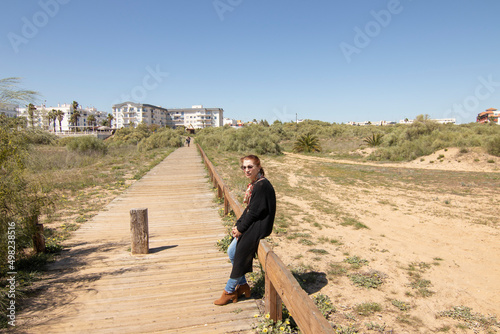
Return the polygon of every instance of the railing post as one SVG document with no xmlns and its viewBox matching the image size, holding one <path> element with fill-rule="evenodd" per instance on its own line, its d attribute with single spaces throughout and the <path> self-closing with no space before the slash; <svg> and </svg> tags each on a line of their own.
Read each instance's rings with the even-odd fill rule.
<svg viewBox="0 0 500 334">
<path fill-rule="evenodd" d="M 270 316 L 271 319 L 275 322 L 282 319 L 282 301 L 278 294 L 266 271 L 265 276 L 265 307 L 266 311 Z"/>
<path fill-rule="evenodd" d="M 223 187 L 224 205 L 224 216 L 228 215 L 229 214 L 230 206 L 228 196 L 229 198 L 229 191 L 225 185 Z"/>
<path fill-rule="evenodd" d="M 149 250 L 149 244 L 148 221 L 148 208 L 138 208 L 136 209 L 130 209 L 130 220 L 131 242 L 131 254 L 148 254 Z"/>
<path fill-rule="evenodd" d="M 223 197 L 223 193 L 222 186 L 218 184 L 217 186 L 218 190 L 218 199 L 221 199 Z"/>
</svg>

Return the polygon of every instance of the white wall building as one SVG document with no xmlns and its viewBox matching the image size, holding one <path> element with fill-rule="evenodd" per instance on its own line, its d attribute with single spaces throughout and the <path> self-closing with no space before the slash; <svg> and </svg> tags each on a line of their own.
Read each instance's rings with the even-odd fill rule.
<svg viewBox="0 0 500 334">
<path fill-rule="evenodd" d="M 0 103 L 0 114 L 6 115 L 8 117 L 17 117 L 17 113 L 18 105 L 3 103 L 5 104 Z"/>
<path fill-rule="evenodd" d="M 218 127 L 223 126 L 223 108 L 205 108 L 201 105 L 196 105 L 191 108 L 177 108 L 169 109 L 148 104 L 142 104 L 131 102 L 124 102 L 112 106 L 114 120 L 112 126 L 114 128 L 118 128 L 136 126 L 143 122 L 148 125 L 157 125 L 161 127 L 167 126 L 174 128 L 179 126 L 183 126 L 187 128 L 193 128 Z"/>
<path fill-rule="evenodd" d="M 454 124 L 456 123 L 456 119 L 454 118 L 448 118 L 446 119 L 430 119 L 430 121 L 433 121 L 442 124 Z M 406 119 L 405 120 L 401 120 L 400 119 L 399 124 L 411 124 L 415 121 L 414 120 Z"/>
<path fill-rule="evenodd" d="M 56 132 L 74 130 L 74 126 L 70 123 L 70 119 L 74 111 L 72 104 L 58 104 L 57 107 L 48 107 L 44 105 L 36 106 L 36 110 L 34 113 L 33 126 Z M 99 111 L 95 108 L 83 108 L 79 105 L 78 109 L 80 116 L 76 125 L 77 128 L 84 129 L 89 126 L 87 118 L 91 115 L 94 115 L 98 127 L 103 120 L 107 119 L 107 113 Z M 53 110 L 61 110 L 64 114 L 64 115 L 60 125 L 57 119 L 55 121 L 55 130 L 54 127 L 54 121 L 49 122 L 47 117 L 48 113 Z M 31 127 L 31 121 L 29 117 L 27 107 L 26 106 L 18 108 L 18 117 L 26 117 L 28 126 Z"/>
<path fill-rule="evenodd" d="M 235 119 L 225 118 L 223 120 L 223 126 L 227 125 L 235 127 L 237 126 L 237 121 Z"/>
</svg>

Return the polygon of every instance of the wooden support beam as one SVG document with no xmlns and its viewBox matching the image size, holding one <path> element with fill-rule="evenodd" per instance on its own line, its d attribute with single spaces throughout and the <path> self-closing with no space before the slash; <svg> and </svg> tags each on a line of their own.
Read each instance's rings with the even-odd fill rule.
<svg viewBox="0 0 500 334">
<path fill-rule="evenodd" d="M 282 301 L 275 288 L 274 287 L 272 282 L 268 275 L 267 271 L 265 274 L 265 307 L 266 313 L 270 314 L 270 318 L 274 321 L 282 320 Z"/>
<path fill-rule="evenodd" d="M 131 242 L 131 254 L 149 254 L 149 243 L 148 220 L 148 208 L 137 208 L 130 210 L 130 220 Z"/>
</svg>

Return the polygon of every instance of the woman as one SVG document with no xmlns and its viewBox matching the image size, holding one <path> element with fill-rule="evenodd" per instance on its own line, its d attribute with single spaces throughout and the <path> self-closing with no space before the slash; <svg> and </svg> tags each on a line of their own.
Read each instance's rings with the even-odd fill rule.
<svg viewBox="0 0 500 334">
<path fill-rule="evenodd" d="M 245 175 L 250 181 L 246 191 L 244 201 L 247 205 L 242 214 L 232 229 L 233 240 L 228 248 L 228 255 L 233 265 L 229 280 L 220 298 L 213 303 L 216 305 L 224 305 L 231 301 L 235 304 L 240 296 L 244 294 L 247 299 L 251 294 L 250 288 L 245 278 L 245 274 L 252 271 L 253 258 L 257 251 L 260 240 L 270 235 L 272 231 L 276 208 L 276 200 L 274 188 L 271 184 L 264 176 L 265 174 L 258 157 L 254 155 L 249 155 L 240 159 L 242 169 Z"/>
</svg>

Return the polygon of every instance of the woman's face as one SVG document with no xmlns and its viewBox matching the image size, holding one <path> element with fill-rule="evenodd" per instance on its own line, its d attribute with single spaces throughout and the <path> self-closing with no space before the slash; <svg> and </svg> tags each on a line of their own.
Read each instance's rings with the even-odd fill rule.
<svg viewBox="0 0 500 334">
<path fill-rule="evenodd" d="M 245 159 L 244 161 L 243 159 L 242 169 L 246 177 L 250 179 L 250 181 L 255 181 L 260 170 L 260 168 L 254 164 L 253 160 L 251 160 Z"/>
</svg>

